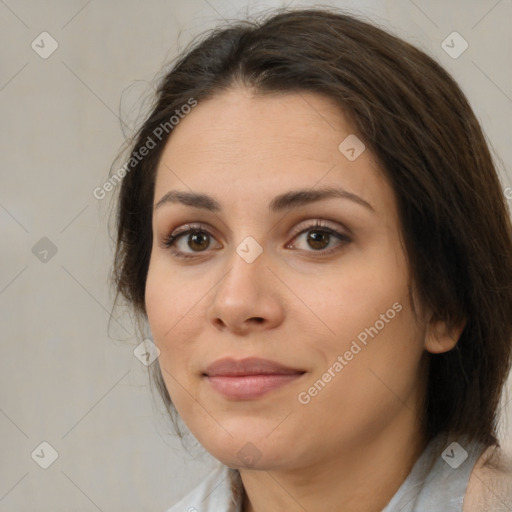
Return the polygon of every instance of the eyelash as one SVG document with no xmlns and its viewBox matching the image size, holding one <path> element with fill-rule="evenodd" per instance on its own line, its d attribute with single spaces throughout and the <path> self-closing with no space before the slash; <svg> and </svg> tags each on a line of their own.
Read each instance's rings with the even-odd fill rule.
<svg viewBox="0 0 512 512">
<path fill-rule="evenodd" d="M 204 251 L 200 251 L 191 254 L 180 251 L 174 248 L 176 242 L 182 237 L 189 234 L 203 233 L 213 238 L 210 232 L 200 225 L 188 224 L 183 226 L 177 231 L 168 235 L 162 240 L 161 245 L 165 248 L 170 249 L 174 256 L 183 259 L 200 257 Z M 352 241 L 348 236 L 326 225 L 319 220 L 312 225 L 300 224 L 297 228 L 297 233 L 292 237 L 294 239 L 309 231 L 317 231 L 329 234 L 337 238 L 342 243 L 333 248 L 324 250 L 304 251 L 310 253 L 319 253 L 319 256 L 326 256 L 338 250 L 344 245 Z"/>
</svg>

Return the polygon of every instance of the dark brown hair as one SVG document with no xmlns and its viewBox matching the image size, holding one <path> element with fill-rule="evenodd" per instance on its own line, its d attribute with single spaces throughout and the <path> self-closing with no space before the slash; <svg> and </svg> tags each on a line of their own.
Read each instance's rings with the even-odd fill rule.
<svg viewBox="0 0 512 512">
<path fill-rule="evenodd" d="M 377 158 L 395 193 L 401 230 L 415 294 L 424 307 L 450 326 L 467 323 L 455 348 L 443 354 L 429 354 L 428 387 L 423 411 L 425 434 L 429 440 L 442 431 L 465 434 L 488 445 L 498 443 L 497 433 L 500 399 L 511 364 L 512 316 L 512 229 L 504 196 L 483 132 L 463 92 L 447 72 L 423 52 L 377 26 L 335 9 L 278 10 L 257 21 L 241 21 L 217 28 L 193 43 L 161 81 L 153 110 L 136 135 L 130 157 L 134 157 L 159 127 L 192 98 L 199 102 L 233 86 L 246 86 L 258 94 L 305 91 L 319 93 L 335 101 L 348 117 L 355 132 Z M 129 169 L 120 186 L 117 209 L 117 244 L 112 276 L 117 295 L 121 294 L 141 317 L 145 318 L 145 285 L 152 244 L 152 209 L 156 168 L 167 138 L 172 134 L 171 129 L 148 154 Z M 155 382 L 169 411 L 174 410 L 157 364 Z"/>
</svg>

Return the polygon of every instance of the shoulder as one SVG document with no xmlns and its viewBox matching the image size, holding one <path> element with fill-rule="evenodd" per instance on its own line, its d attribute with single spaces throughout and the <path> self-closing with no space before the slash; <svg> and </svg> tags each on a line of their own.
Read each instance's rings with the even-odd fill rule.
<svg viewBox="0 0 512 512">
<path fill-rule="evenodd" d="M 480 512 L 484 510 L 487 512 L 510 512 L 512 509 L 512 454 L 495 445 L 486 448 L 475 464 L 469 480 L 463 504 L 463 512 Z"/>
</svg>

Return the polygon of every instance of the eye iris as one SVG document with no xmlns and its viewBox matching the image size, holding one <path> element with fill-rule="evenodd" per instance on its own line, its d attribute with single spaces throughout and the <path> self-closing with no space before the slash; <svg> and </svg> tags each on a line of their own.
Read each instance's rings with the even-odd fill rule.
<svg viewBox="0 0 512 512">
<path fill-rule="evenodd" d="M 191 233 L 188 238 L 188 244 L 190 248 L 194 250 L 195 249 L 197 249 L 197 246 L 194 248 L 193 245 L 198 244 L 199 246 L 198 250 L 201 251 L 206 250 L 209 244 L 209 236 L 205 233 L 199 232 L 195 232 L 197 233 Z M 206 242 L 206 244 L 201 245 L 201 242 Z"/>
<path fill-rule="evenodd" d="M 329 233 L 324 232 L 320 231 L 311 231 L 308 235 L 308 242 L 310 246 L 314 249 L 322 249 L 328 245 L 330 237 Z"/>
</svg>

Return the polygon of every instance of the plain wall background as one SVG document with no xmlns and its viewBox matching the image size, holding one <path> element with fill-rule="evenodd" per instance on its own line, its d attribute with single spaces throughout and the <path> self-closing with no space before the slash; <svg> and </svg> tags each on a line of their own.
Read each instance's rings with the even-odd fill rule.
<svg viewBox="0 0 512 512">
<path fill-rule="evenodd" d="M 124 140 L 118 115 L 130 126 L 137 120 L 138 101 L 152 89 L 151 80 L 193 37 L 227 18 L 245 17 L 273 6 L 312 6 L 315 2 L 208 0 L 154 0 L 144 1 L 56 0 L 44 1 L 5 0 L 0 2 L 0 111 L 2 127 L 1 150 L 0 226 L 2 241 L 0 276 L 0 303 L 2 323 L 2 356 L 0 360 L 0 511 L 163 511 L 206 476 L 212 458 L 184 450 L 148 384 L 147 369 L 132 353 L 138 342 L 129 316 L 116 311 L 108 329 L 112 298 L 107 282 L 113 250 L 106 228 L 110 196 L 99 202 L 92 192 L 108 178 L 109 169 Z M 323 2 L 368 16 L 429 53 L 454 75 L 469 99 L 495 151 L 504 187 L 511 186 L 512 50 L 512 3 L 508 0 L 454 0 L 450 2 L 418 0 Z M 470 44 L 460 58 L 452 59 L 441 47 L 441 42 L 455 30 Z M 58 457 L 48 469 L 42 469 L 30 455 L 45 440 L 58 452 Z M 512 401 L 503 414 L 502 439 L 504 447 L 512 450 Z M 45 60 L 30 45 L 35 39 L 41 53 L 52 48 L 46 35 L 43 49 L 38 36 L 46 30 L 60 46 Z"/>
</svg>

